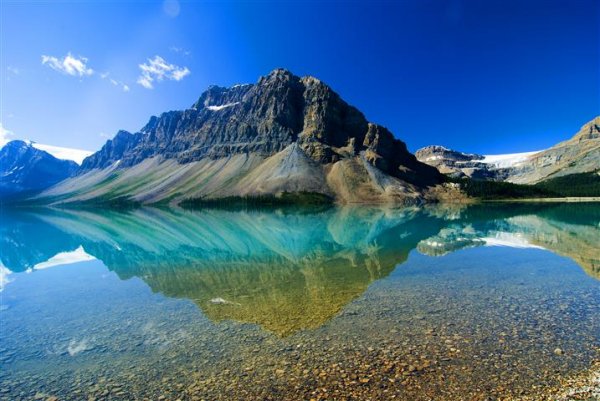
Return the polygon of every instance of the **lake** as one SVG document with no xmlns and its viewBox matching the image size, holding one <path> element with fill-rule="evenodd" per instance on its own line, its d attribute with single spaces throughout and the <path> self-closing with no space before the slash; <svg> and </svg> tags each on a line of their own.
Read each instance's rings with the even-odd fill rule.
<svg viewBox="0 0 600 401">
<path fill-rule="evenodd" d="M 196 210 L 145 208 L 122 211 L 94 209 L 32 209 L 2 210 L 0 256 L 0 400 L 164 400 L 341 399 L 458 400 L 545 399 L 566 393 L 565 383 L 583 383 L 597 372 L 593 366 L 600 356 L 600 204 L 516 204 L 456 205 L 413 208 L 330 207 L 233 210 L 215 209 Z"/>
</svg>

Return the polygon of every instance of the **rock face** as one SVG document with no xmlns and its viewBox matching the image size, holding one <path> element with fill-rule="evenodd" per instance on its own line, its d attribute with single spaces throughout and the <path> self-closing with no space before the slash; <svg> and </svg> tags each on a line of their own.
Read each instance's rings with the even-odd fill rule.
<svg viewBox="0 0 600 401">
<path fill-rule="evenodd" d="M 595 171 L 600 169 L 600 117 L 597 117 L 582 127 L 578 133 L 570 139 L 543 151 L 508 155 L 486 156 L 464 153 L 448 149 L 441 146 L 428 146 L 417 151 L 416 156 L 419 161 L 435 167 L 441 172 L 456 177 L 470 177 L 476 179 L 496 180 L 524 184 L 533 184 L 548 179 L 571 174 Z"/>
<path fill-rule="evenodd" d="M 99 151 L 85 160 L 77 177 L 66 182 L 45 195 L 81 201 L 102 197 L 120 197 L 147 203 L 195 198 L 216 198 L 228 196 L 249 196 L 287 192 L 318 192 L 344 202 L 414 202 L 419 200 L 427 190 L 443 180 L 436 169 L 420 162 L 384 127 L 368 122 L 362 113 L 342 100 L 330 87 L 313 77 L 298 77 L 283 69 L 278 69 L 258 80 L 257 84 L 239 85 L 228 88 L 210 86 L 188 110 L 168 112 L 153 118 L 137 133 L 120 132 Z"/>
<path fill-rule="evenodd" d="M 582 126 L 580 130 L 570 139 L 529 157 L 527 161 L 513 171 L 508 179 L 510 182 L 527 184 L 536 183 L 548 179 L 578 173 L 592 172 L 600 169 L 600 115 Z"/>
<path fill-rule="evenodd" d="M 485 156 L 477 154 L 464 153 L 446 148 L 442 146 L 428 146 L 418 150 L 415 154 L 418 160 L 422 162 L 437 168 L 442 173 L 455 178 L 460 178 L 467 177 L 475 179 L 492 180 L 501 180 L 506 179 L 509 171 L 507 168 L 500 168 L 493 164 L 484 162 Z"/>
<path fill-rule="evenodd" d="M 7 199 L 24 197 L 41 191 L 73 175 L 79 167 L 74 161 L 58 159 L 46 152 L 36 148 L 29 142 L 16 140 L 8 143 L 0 150 L 0 198 Z"/>
</svg>

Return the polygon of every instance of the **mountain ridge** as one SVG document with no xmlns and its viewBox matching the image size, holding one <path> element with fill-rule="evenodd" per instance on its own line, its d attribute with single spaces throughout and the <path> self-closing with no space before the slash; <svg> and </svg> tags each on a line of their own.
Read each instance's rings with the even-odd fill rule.
<svg viewBox="0 0 600 401">
<path fill-rule="evenodd" d="M 253 84 L 237 85 L 230 88 L 210 86 L 189 109 L 167 112 L 152 117 L 139 132 L 120 131 L 97 152 L 84 160 L 77 176 L 44 193 L 43 197 L 68 202 L 92 201 L 96 199 L 125 199 L 143 203 L 178 202 L 186 199 L 243 196 L 277 195 L 286 192 L 314 192 L 326 195 L 339 202 L 390 202 L 409 203 L 422 202 L 431 188 L 443 184 L 444 179 L 436 169 L 420 162 L 408 151 L 405 143 L 398 139 L 385 127 L 369 122 L 359 110 L 347 103 L 327 85 L 313 77 L 299 77 L 284 69 L 276 69 Z"/>
<path fill-rule="evenodd" d="M 492 162 L 494 157 L 461 152 L 436 145 L 428 146 L 417 150 L 415 154 L 418 160 L 435 167 L 443 173 L 455 178 L 470 177 L 468 178 L 511 182 L 518 184 L 535 184 L 548 179 L 574 174 L 592 172 L 600 168 L 600 115 L 585 124 L 572 137 L 542 151 L 517 153 L 504 158 L 509 161 L 505 164 Z M 493 155 L 498 160 L 500 155 Z"/>
<path fill-rule="evenodd" d="M 5 199 L 27 195 L 31 195 L 43 190 L 75 174 L 79 166 L 74 161 L 59 159 L 47 152 L 36 147 L 31 141 L 14 140 L 5 144 L 0 150 L 0 198 Z"/>
<path fill-rule="evenodd" d="M 409 152 L 405 143 L 398 139 L 384 126 L 371 122 L 356 108 L 347 103 L 325 83 L 311 76 L 299 77 L 284 69 L 276 69 L 253 84 L 235 85 L 229 88 L 211 85 L 186 110 L 172 110 L 150 118 L 140 130 L 133 133 L 121 130 L 98 151 L 85 158 L 79 168 L 70 169 L 68 175 L 25 194 L 45 191 L 33 197 L 36 203 L 59 204 L 87 202 L 105 204 L 146 204 L 214 201 L 220 199 L 280 197 L 284 195 L 313 193 L 339 203 L 392 203 L 411 204 L 434 201 L 466 201 L 468 192 L 461 185 L 448 182 L 455 178 L 500 181 L 522 184 L 532 184 L 573 173 L 595 171 L 600 163 L 600 116 L 588 122 L 571 138 L 543 151 L 504 155 L 483 155 L 460 152 L 440 146 L 431 146 L 420 149 L 414 155 Z"/>
</svg>

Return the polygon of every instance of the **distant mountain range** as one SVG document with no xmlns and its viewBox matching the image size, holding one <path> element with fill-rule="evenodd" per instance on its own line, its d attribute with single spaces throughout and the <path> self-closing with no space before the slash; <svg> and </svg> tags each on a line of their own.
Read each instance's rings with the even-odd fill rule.
<svg viewBox="0 0 600 401">
<path fill-rule="evenodd" d="M 74 175 L 80 167 L 74 161 L 58 159 L 49 153 L 40 149 L 31 142 L 15 140 L 8 143 L 0 149 L 0 197 L 5 198 L 34 194 Z"/>
<path fill-rule="evenodd" d="M 228 88 L 212 86 L 187 110 L 171 111 L 152 117 L 139 132 L 120 131 L 98 151 L 84 158 L 85 152 L 20 141 L 8 143 L 0 153 L 0 198 L 30 197 L 36 193 L 35 201 L 48 204 L 81 202 L 155 204 L 159 203 L 204 202 L 226 199 L 288 198 L 291 194 L 301 199 L 318 195 L 318 199 L 346 203 L 394 203 L 409 204 L 450 199 L 465 199 L 465 194 L 445 176 L 533 184 L 550 178 L 598 170 L 600 163 L 600 117 L 589 122 L 571 139 L 544 151 L 504 155 L 486 156 L 459 152 L 439 146 L 428 146 L 411 155 L 405 144 L 384 127 L 367 121 L 361 112 L 348 104 L 328 86 L 314 77 L 299 77 L 283 69 L 276 69 L 253 84 L 238 85 Z M 79 165 L 63 158 L 78 158 Z"/>
<path fill-rule="evenodd" d="M 442 146 L 430 146 L 420 149 L 415 153 L 418 160 L 437 168 L 440 172 L 456 177 L 465 177 L 503 181 L 521 184 L 534 184 L 545 180 L 573 174 L 590 172 L 600 169 L 600 115 L 586 124 L 570 139 L 543 151 L 491 156 L 465 153 L 449 149 Z"/>
</svg>

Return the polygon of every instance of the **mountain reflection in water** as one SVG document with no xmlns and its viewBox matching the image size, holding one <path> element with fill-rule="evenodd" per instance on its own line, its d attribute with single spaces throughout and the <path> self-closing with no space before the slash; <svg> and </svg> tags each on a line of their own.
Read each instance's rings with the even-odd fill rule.
<svg viewBox="0 0 600 401">
<path fill-rule="evenodd" d="M 122 279 L 139 277 L 154 291 L 169 297 L 190 299 L 213 321 L 232 320 L 257 324 L 263 328 L 280 336 L 287 336 L 299 330 L 318 328 L 337 314 L 347 304 L 362 294 L 372 282 L 385 277 L 406 260 L 412 250 L 431 256 L 442 255 L 468 247 L 485 246 L 538 247 L 571 258 L 589 275 L 600 279 L 600 208 L 592 204 L 512 204 L 508 205 L 444 206 L 406 209 L 353 207 L 335 208 L 319 211 L 298 209 L 229 211 L 213 209 L 197 211 L 145 208 L 128 211 L 89 211 L 59 210 L 5 211 L 3 216 L 0 256 L 4 276 L 11 274 L 53 265 L 53 261 L 99 259 Z M 4 285 L 10 285 L 10 280 L 3 279 Z"/>
</svg>

